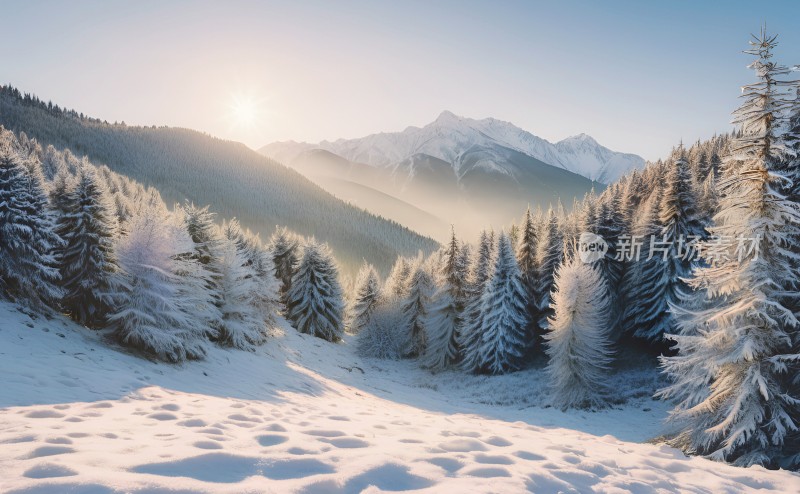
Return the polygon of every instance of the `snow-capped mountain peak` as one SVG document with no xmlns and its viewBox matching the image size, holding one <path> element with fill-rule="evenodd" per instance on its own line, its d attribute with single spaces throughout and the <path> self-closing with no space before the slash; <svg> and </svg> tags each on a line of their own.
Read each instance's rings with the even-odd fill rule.
<svg viewBox="0 0 800 494">
<path fill-rule="evenodd" d="M 631 169 L 643 167 L 645 161 L 639 156 L 611 151 L 601 145 L 589 135 L 582 133 L 565 139 L 554 144 L 508 122 L 492 118 L 478 119 L 467 118 L 445 110 L 432 122 L 422 127 L 409 127 L 402 131 L 374 134 L 361 138 L 326 141 L 316 144 L 285 142 L 270 144 L 261 149 L 262 153 L 281 161 L 289 162 L 307 149 L 318 148 L 326 150 L 352 161 L 379 167 L 390 167 L 415 155 L 425 154 L 450 163 L 458 175 L 460 167 L 458 157 L 467 150 L 484 149 L 492 155 L 499 149 L 509 149 L 526 155 L 548 164 L 562 168 L 590 179 L 606 183 L 612 182 Z M 498 169 L 514 172 L 499 164 L 495 163 Z"/>
</svg>

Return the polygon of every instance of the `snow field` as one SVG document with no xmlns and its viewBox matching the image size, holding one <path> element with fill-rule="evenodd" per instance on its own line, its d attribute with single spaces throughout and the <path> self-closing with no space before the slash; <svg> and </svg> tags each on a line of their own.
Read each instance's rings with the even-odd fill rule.
<svg viewBox="0 0 800 494">
<path fill-rule="evenodd" d="M 669 447 L 636 443 L 658 434 L 658 423 L 668 407 L 632 393 L 626 406 L 599 412 L 564 412 L 536 405 L 545 401 L 535 370 L 496 377 L 479 377 L 447 372 L 435 375 L 417 369 L 414 363 L 358 359 L 348 339 L 337 346 L 283 327 L 257 353 L 213 348 L 207 360 L 178 366 L 152 362 L 110 346 L 105 337 L 60 318 L 32 320 L 8 304 L 0 303 L 0 376 L 0 471 L 0 491 L 20 493 L 232 493 L 253 492 L 342 493 L 417 490 L 421 492 L 536 492 L 800 492 L 800 475 L 760 468 L 742 469 L 691 457 Z M 648 376 L 634 373 L 635 387 L 648 386 Z"/>
</svg>

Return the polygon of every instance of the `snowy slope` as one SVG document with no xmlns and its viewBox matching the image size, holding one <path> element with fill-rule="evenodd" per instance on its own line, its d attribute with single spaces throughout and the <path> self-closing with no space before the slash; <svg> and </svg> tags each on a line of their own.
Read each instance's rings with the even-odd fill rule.
<svg viewBox="0 0 800 494">
<path fill-rule="evenodd" d="M 538 373 L 531 371 L 493 378 L 447 373 L 432 376 L 408 362 L 365 361 L 354 357 L 349 341 L 336 346 L 286 328 L 256 353 L 214 349 L 207 360 L 178 367 L 150 362 L 110 347 L 102 334 L 87 331 L 65 320 L 32 320 L 4 302 L 0 305 L 0 491 L 22 493 L 117 493 L 260 492 L 343 493 L 418 490 L 422 492 L 714 492 L 800 492 L 800 475 L 757 468 L 742 469 L 687 456 L 671 448 L 639 443 L 655 435 L 666 407 L 643 396 L 631 396 L 627 406 L 597 413 L 564 413 L 535 405 L 543 399 Z M 654 383 L 645 372 L 633 376 L 645 390 Z"/>
<path fill-rule="evenodd" d="M 644 160 L 636 155 L 611 151 L 584 134 L 565 139 L 554 144 L 519 128 L 510 123 L 491 118 L 477 120 L 458 116 L 445 110 L 435 121 L 421 128 L 412 126 L 401 132 L 375 134 L 356 139 L 329 141 L 313 144 L 290 141 L 273 143 L 263 147 L 260 152 L 287 165 L 304 151 L 316 148 L 327 150 L 351 161 L 387 168 L 416 154 L 425 154 L 451 163 L 459 176 L 462 154 L 474 148 L 489 150 L 500 148 L 509 148 L 546 163 L 603 183 L 611 183 L 633 168 L 642 168 Z"/>
</svg>

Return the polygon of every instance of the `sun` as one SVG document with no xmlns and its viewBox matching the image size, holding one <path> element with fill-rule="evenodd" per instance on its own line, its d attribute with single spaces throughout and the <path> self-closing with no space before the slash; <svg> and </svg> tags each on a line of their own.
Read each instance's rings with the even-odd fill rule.
<svg viewBox="0 0 800 494">
<path fill-rule="evenodd" d="M 234 97 L 230 107 L 231 115 L 234 121 L 238 126 L 246 128 L 252 128 L 257 125 L 260 117 L 259 104 L 251 97 L 237 95 Z"/>
</svg>

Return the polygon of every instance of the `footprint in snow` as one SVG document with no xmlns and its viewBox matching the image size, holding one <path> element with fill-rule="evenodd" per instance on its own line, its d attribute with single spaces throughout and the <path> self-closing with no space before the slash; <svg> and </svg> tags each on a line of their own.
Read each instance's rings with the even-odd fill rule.
<svg viewBox="0 0 800 494">
<path fill-rule="evenodd" d="M 72 448 L 61 446 L 43 446 L 36 449 L 27 455 L 19 459 L 31 459 L 43 457 L 48 456 L 53 456 L 62 454 L 66 454 L 75 452 L 76 451 Z"/>
<path fill-rule="evenodd" d="M 334 430 L 311 430 L 307 431 L 304 431 L 305 434 L 314 436 L 330 438 L 337 437 L 345 436 L 345 433 L 340 431 Z"/>
<path fill-rule="evenodd" d="M 255 438 L 261 446 L 266 447 L 274 446 L 286 442 L 289 438 L 285 436 L 281 435 L 273 434 L 268 435 L 262 435 Z"/>
<path fill-rule="evenodd" d="M 24 416 L 28 418 L 33 418 L 37 419 L 44 418 L 62 418 L 66 416 L 54 410 L 44 409 L 42 410 L 36 410 L 26 413 Z"/>
<path fill-rule="evenodd" d="M 326 443 L 330 444 L 338 448 L 351 449 L 368 447 L 371 444 L 361 439 L 342 437 L 336 438 L 320 438 L 319 440 Z"/>
<path fill-rule="evenodd" d="M 514 460 L 508 456 L 502 455 L 487 455 L 479 453 L 474 456 L 474 458 L 477 463 L 486 464 L 509 465 L 513 464 Z"/>
<path fill-rule="evenodd" d="M 74 476 L 78 474 L 76 471 L 64 466 L 53 464 L 43 463 L 26 470 L 23 474 L 24 477 L 35 479 L 42 479 L 63 477 Z"/>
</svg>

